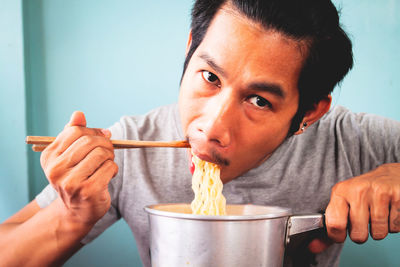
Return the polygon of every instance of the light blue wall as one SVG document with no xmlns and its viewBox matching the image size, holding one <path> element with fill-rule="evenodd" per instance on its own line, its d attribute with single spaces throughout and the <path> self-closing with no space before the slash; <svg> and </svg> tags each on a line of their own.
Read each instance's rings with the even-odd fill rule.
<svg viewBox="0 0 400 267">
<path fill-rule="evenodd" d="M 342 87 L 337 89 L 335 93 L 336 103 L 346 106 L 357 112 L 368 112 L 392 118 L 400 121 L 400 52 L 399 48 L 400 38 L 400 0 L 395 0 L 339 0 L 334 2 L 342 9 L 342 21 L 353 42 L 355 62 L 354 68 L 343 82 Z M 375 241 L 370 238 L 368 242 L 362 245 L 356 244 L 347 240 L 342 256 L 341 263 L 342 267 L 359 266 L 373 267 L 378 266 L 400 266 L 400 234 L 392 234 L 387 238 L 381 241 Z"/>
<path fill-rule="evenodd" d="M 74 110 L 81 110 L 85 112 L 90 127 L 109 127 L 123 115 L 134 114 L 142 114 L 155 107 L 176 101 L 179 89 L 179 80 L 182 69 L 189 26 L 190 1 L 154 1 L 150 4 L 142 4 L 142 1 L 121 0 L 117 1 L 79 0 L 64 1 L 60 0 L 26 0 L 24 4 L 25 50 L 28 100 L 28 135 L 56 135 L 68 121 L 69 117 Z M 91 244 L 85 247 L 68 262 L 65 266 L 127 266 L 130 262 L 135 266 L 141 266 L 132 234 L 125 222 L 119 221 Z M 35 196 L 47 183 L 39 165 L 39 154 L 30 152 L 29 162 L 30 178 L 30 197 Z"/>
<path fill-rule="evenodd" d="M 4 220 L 21 208 L 27 203 L 28 199 L 27 167 L 26 146 L 24 145 L 25 133 L 25 92 L 24 75 L 23 42 L 22 7 L 21 1 L 11 0 L 0 0 L 0 127 L 1 125 L 0 135 L 0 221 Z"/>
<path fill-rule="evenodd" d="M 400 38 L 400 0 L 382 0 L 378 1 L 370 0 L 336 0 L 337 6 L 341 7 L 342 12 L 342 23 L 353 41 L 354 49 L 355 64 L 353 69 L 345 79 L 341 90 L 336 90 L 336 97 L 339 104 L 349 107 L 354 111 L 359 112 L 367 112 L 377 114 L 395 119 L 400 121 L 400 106 L 398 100 L 400 96 L 400 52 L 399 48 Z"/>
<path fill-rule="evenodd" d="M 7 218 L 41 190 L 46 183 L 39 164 L 39 154 L 30 153 L 27 160 L 23 140 L 25 135 L 55 135 L 63 128 L 73 110 L 81 110 L 86 113 L 89 127 L 107 127 L 126 114 L 141 114 L 156 106 L 175 102 L 178 94 L 178 85 L 182 67 L 188 30 L 191 1 L 169 1 L 155 0 L 147 4 L 143 1 L 127 0 L 112 1 L 106 0 L 26 0 L 22 2 L 13 0 L 0 0 L 0 79 L 0 123 L 8 129 L 1 132 L 0 181 L 0 220 Z M 397 47 L 400 40 L 400 0 L 336 0 L 336 4 L 342 7 L 343 23 L 354 41 L 355 67 L 335 95 L 335 104 L 342 104 L 354 110 L 379 114 L 400 120 L 400 109 L 398 103 L 400 96 L 400 54 Z M 121 221 L 114 225 L 99 238 L 84 248 L 68 262 L 65 266 L 140 266 L 133 238 L 126 224 Z M 347 241 L 340 266 L 400 266 L 398 250 L 400 243 L 398 235 L 392 235 L 384 241 L 370 241 L 360 246 Z M 24 35 L 24 49 L 21 43 Z M 27 165 L 30 171 L 27 177 Z"/>
</svg>

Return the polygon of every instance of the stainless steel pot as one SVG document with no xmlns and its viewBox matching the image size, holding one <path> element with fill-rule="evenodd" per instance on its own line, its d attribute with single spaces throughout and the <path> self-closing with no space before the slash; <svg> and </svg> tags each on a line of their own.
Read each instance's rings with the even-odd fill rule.
<svg viewBox="0 0 400 267">
<path fill-rule="evenodd" d="M 159 267 L 183 266 L 210 267 L 216 266 L 221 267 L 227 266 L 231 267 L 238 266 L 282 266 L 285 247 L 291 235 L 323 227 L 323 214 L 292 216 L 291 209 L 271 206 L 245 205 L 227 205 L 227 216 L 216 216 L 192 215 L 189 204 L 161 204 L 144 207 L 149 216 L 150 228 L 150 245 L 152 266 Z"/>
</svg>

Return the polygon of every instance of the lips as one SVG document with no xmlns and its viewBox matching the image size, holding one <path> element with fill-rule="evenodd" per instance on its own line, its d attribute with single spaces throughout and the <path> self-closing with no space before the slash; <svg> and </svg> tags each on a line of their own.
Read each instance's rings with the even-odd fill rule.
<svg viewBox="0 0 400 267">
<path fill-rule="evenodd" d="M 192 136 L 187 139 L 188 140 L 191 146 L 191 152 L 195 155 L 200 159 L 207 162 L 213 163 L 219 165 L 224 165 L 228 166 L 229 165 L 229 161 L 224 155 L 226 151 L 226 148 L 223 149 L 215 146 L 217 145 L 211 142 L 207 142 L 199 138 L 193 138 Z M 225 151 L 220 151 L 223 150 Z M 191 156 L 190 159 L 191 161 Z"/>
<path fill-rule="evenodd" d="M 200 159 L 204 161 L 210 162 L 212 163 L 216 163 L 216 161 L 213 157 L 208 154 L 203 152 L 203 153 L 198 151 L 195 147 L 190 148 L 192 149 L 192 153 L 198 157 Z"/>
<path fill-rule="evenodd" d="M 189 151 L 189 168 L 191 173 L 193 174 L 195 169 L 195 166 L 192 160 L 193 156 L 192 153 L 197 156 L 200 159 L 204 161 L 211 162 L 211 163 L 215 163 L 215 161 L 212 157 L 207 155 L 207 154 L 196 153 L 196 151 L 193 147 L 191 148 L 192 152 L 191 154 Z"/>
<path fill-rule="evenodd" d="M 192 160 L 192 155 L 193 154 L 189 153 L 189 163 L 190 161 L 189 168 L 192 175 L 193 175 L 195 170 L 195 165 Z"/>
</svg>

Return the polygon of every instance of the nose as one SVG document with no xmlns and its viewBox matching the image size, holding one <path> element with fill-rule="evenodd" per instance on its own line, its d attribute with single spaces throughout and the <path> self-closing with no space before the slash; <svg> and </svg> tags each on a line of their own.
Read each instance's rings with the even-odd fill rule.
<svg viewBox="0 0 400 267">
<path fill-rule="evenodd" d="M 203 114 L 203 118 L 200 123 L 198 129 L 206 136 L 207 140 L 215 143 L 222 147 L 226 147 L 231 144 L 233 131 L 235 126 L 238 122 L 235 110 L 233 96 L 229 93 L 221 93 L 211 98 L 204 107 Z"/>
</svg>

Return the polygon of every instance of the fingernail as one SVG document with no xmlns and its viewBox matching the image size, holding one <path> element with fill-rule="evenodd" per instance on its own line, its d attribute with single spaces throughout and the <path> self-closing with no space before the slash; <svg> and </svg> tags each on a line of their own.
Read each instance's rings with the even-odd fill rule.
<svg viewBox="0 0 400 267">
<path fill-rule="evenodd" d="M 111 136 L 111 132 L 107 129 L 101 129 L 101 131 L 105 137 L 110 138 Z"/>
</svg>

